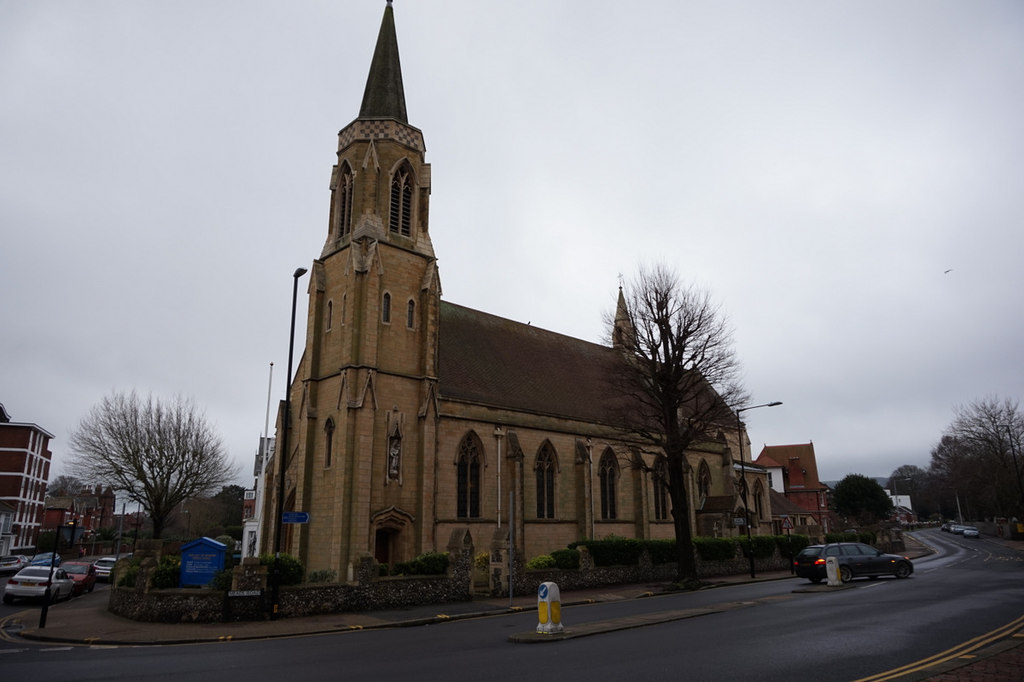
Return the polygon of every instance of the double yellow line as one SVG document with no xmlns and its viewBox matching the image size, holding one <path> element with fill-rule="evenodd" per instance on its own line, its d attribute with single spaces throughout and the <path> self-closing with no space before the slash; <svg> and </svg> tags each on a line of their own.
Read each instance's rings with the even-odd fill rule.
<svg viewBox="0 0 1024 682">
<path fill-rule="evenodd" d="M 893 680 L 913 673 L 922 671 L 964 656 L 1004 638 L 1011 636 L 1024 625 L 1024 615 L 1001 627 L 967 641 L 945 651 L 913 663 L 895 669 L 857 680 L 854 682 L 880 682 L 884 680 Z"/>
</svg>

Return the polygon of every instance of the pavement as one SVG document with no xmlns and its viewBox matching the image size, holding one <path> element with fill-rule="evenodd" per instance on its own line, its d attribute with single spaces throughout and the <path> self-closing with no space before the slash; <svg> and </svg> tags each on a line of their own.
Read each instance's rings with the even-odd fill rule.
<svg viewBox="0 0 1024 682">
<path fill-rule="evenodd" d="M 105 591 L 98 591 L 49 607 L 45 627 L 39 627 L 39 608 L 17 612 L 0 622 L 3 637 L 64 644 L 104 646 L 144 646 L 223 642 L 323 634 L 374 628 L 410 627 L 473 618 L 537 610 L 537 594 L 498 598 L 484 597 L 464 602 L 375 611 L 337 613 L 273 620 L 213 623 L 154 623 L 134 621 L 108 612 Z M 1020 680 L 1024 664 L 1024 630 L 981 649 L 903 679 L 940 681 L 959 680 Z M 558 633 L 541 634 L 531 631 L 510 635 L 510 641 L 520 643 L 552 642 L 700 616 L 730 608 L 726 605 L 702 609 L 652 610 L 647 614 L 570 626 Z M 562 593 L 561 608 L 574 605 L 648 598 L 674 591 L 669 581 L 644 584 L 614 585 Z M 856 587 L 857 583 L 834 587 L 823 584 L 816 585 L 796 578 L 787 570 L 757 574 L 756 578 L 744 575 L 707 579 L 707 589 L 746 582 L 793 579 L 795 592 L 819 592 Z M 907 555 L 916 558 L 932 552 L 930 548 L 908 535 Z M 1023 553 L 1024 541 L 1000 541 Z"/>
</svg>

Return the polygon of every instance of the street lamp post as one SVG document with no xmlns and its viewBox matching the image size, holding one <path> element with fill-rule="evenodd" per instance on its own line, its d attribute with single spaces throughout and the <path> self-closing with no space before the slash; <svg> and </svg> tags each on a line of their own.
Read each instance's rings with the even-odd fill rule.
<svg viewBox="0 0 1024 682">
<path fill-rule="evenodd" d="M 281 575 L 280 564 L 280 558 L 282 542 L 282 523 L 284 507 L 285 483 L 285 464 L 288 448 L 288 440 L 290 417 L 290 394 L 293 366 L 293 358 L 298 280 L 308 271 L 304 268 L 297 268 L 293 274 L 293 287 L 286 387 L 286 392 L 283 410 L 281 441 L 281 446 L 277 455 L 279 460 L 278 473 L 278 497 L 275 521 L 275 533 L 274 550 L 275 556 L 272 587 L 272 604 L 271 619 L 278 618 Z"/>
<path fill-rule="evenodd" d="M 741 473 L 741 489 L 744 508 L 746 532 L 748 542 L 747 547 L 751 578 L 755 578 L 755 565 L 751 533 L 751 519 L 749 511 L 747 483 L 745 475 L 745 463 L 743 457 L 743 441 L 741 413 L 749 410 L 766 407 L 773 407 L 783 405 L 779 400 L 768 403 L 736 409 L 738 444 Z"/>
</svg>

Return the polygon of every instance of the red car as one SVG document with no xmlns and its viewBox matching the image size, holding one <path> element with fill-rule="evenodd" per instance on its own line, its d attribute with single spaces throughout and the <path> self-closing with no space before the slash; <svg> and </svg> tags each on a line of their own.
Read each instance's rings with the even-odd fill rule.
<svg viewBox="0 0 1024 682">
<path fill-rule="evenodd" d="M 69 577 L 73 579 L 74 583 L 72 595 L 76 596 L 93 591 L 97 580 L 97 576 L 95 567 L 92 563 L 86 562 L 66 562 L 60 567 L 64 568 Z"/>
</svg>

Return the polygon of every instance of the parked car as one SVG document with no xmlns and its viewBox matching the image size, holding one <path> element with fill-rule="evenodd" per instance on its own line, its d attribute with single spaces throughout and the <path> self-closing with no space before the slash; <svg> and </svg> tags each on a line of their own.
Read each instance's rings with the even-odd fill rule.
<svg viewBox="0 0 1024 682">
<path fill-rule="evenodd" d="M 840 579 L 846 583 L 856 577 L 866 576 L 874 579 L 881 575 L 893 575 L 899 578 L 906 578 L 913 573 L 913 564 L 908 557 L 884 553 L 864 543 L 844 542 L 822 545 L 812 545 L 805 548 L 794 558 L 795 574 L 817 584 L 826 578 L 826 561 L 828 557 L 836 557 Z"/>
<path fill-rule="evenodd" d="M 968 537 L 975 538 L 980 538 L 980 532 L 976 527 L 972 526 L 964 526 L 962 531 L 962 535 L 966 538 Z"/>
<path fill-rule="evenodd" d="M 0 557 L 0 573 L 16 573 L 29 564 L 29 558 L 24 555 L 10 555 L 6 556 Z"/>
<path fill-rule="evenodd" d="M 9 579 L 5 587 L 3 602 L 10 605 L 16 598 L 43 599 L 49 598 L 52 603 L 62 599 L 71 599 L 74 587 L 74 582 L 67 574 L 63 568 L 56 567 L 52 569 L 52 576 L 50 567 L 44 566 L 30 566 L 23 569 Z"/>
<path fill-rule="evenodd" d="M 109 581 L 111 572 L 116 563 L 117 559 L 114 557 L 107 557 L 99 558 L 94 564 L 97 580 Z"/>
<path fill-rule="evenodd" d="M 950 532 L 951 526 L 952 524 L 948 523 L 943 523 L 940 528 L 941 531 L 946 532 Z"/>
<path fill-rule="evenodd" d="M 964 531 L 965 526 L 958 524 L 952 524 L 949 531 L 953 534 L 963 534 L 963 529 Z"/>
<path fill-rule="evenodd" d="M 52 564 L 54 566 L 60 566 L 62 561 L 61 555 L 57 554 L 54 556 L 53 552 L 36 553 L 29 561 L 29 566 L 44 566 L 48 567 Z"/>
<path fill-rule="evenodd" d="M 62 567 L 74 582 L 73 594 L 77 596 L 87 592 L 93 592 L 97 579 L 97 572 L 95 566 L 90 562 L 65 562 Z"/>
</svg>

